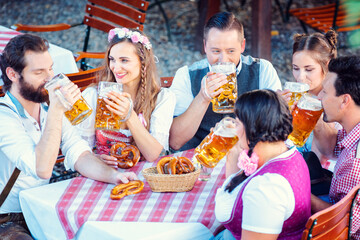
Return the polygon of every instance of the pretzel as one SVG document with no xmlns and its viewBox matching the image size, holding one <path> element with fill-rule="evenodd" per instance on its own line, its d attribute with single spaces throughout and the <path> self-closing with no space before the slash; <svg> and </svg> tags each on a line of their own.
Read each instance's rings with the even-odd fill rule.
<svg viewBox="0 0 360 240">
<path fill-rule="evenodd" d="M 142 181 L 138 180 L 133 180 L 135 181 L 129 181 L 128 183 L 124 184 L 120 184 L 115 186 L 111 191 L 110 198 L 114 200 L 118 200 L 128 195 L 136 194 L 143 190 L 144 184 Z"/>
<path fill-rule="evenodd" d="M 190 160 L 188 158 L 184 157 L 165 157 L 160 160 L 157 165 L 157 170 L 159 174 L 184 174 L 192 172 L 195 170 L 194 166 Z"/>
<path fill-rule="evenodd" d="M 110 151 L 110 155 L 115 157 L 117 158 L 118 166 L 119 168 L 126 169 L 130 168 L 136 165 L 138 162 L 140 158 L 140 153 L 138 149 L 138 148 L 133 145 L 126 145 L 128 144 L 121 142 L 119 142 L 113 145 L 112 144 Z"/>
</svg>

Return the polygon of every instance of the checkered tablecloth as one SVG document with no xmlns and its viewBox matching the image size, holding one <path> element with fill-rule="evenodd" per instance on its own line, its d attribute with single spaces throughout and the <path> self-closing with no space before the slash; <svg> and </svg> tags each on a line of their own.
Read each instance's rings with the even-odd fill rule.
<svg viewBox="0 0 360 240">
<path fill-rule="evenodd" d="M 22 34 L 18 32 L 2 26 L 0 26 L 0 53 L 2 52 L 9 40 L 17 35 Z"/>
<path fill-rule="evenodd" d="M 197 181 L 193 189 L 189 192 L 177 193 L 158 193 L 152 192 L 146 181 L 143 191 L 139 194 L 128 196 L 118 201 L 109 199 L 110 192 L 114 185 L 100 182 L 81 177 L 75 178 L 71 181 L 59 200 L 56 205 L 56 211 L 66 235 L 70 239 L 74 237 L 77 231 L 85 221 L 115 221 L 150 222 L 199 222 L 203 224 L 213 232 L 219 225 L 215 218 L 214 211 L 214 200 L 216 191 L 225 180 L 225 160 L 222 160 L 213 170 L 209 181 L 205 182 L 201 181 Z M 130 170 L 135 172 L 141 180 L 144 180 L 140 170 L 157 165 L 154 163 L 140 162 Z M 190 160 L 193 156 L 194 150 L 188 150 L 174 155 L 188 157 Z"/>
</svg>

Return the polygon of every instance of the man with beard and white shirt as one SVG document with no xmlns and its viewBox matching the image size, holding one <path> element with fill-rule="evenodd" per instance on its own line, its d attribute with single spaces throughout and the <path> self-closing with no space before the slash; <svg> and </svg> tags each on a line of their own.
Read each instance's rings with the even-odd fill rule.
<svg viewBox="0 0 360 240">
<path fill-rule="evenodd" d="M 64 166 L 77 171 L 82 175 L 97 180 L 114 184 L 125 183 L 138 177 L 132 172 L 121 173 L 107 165 L 93 154 L 86 141 L 81 138 L 76 129 L 64 117 L 65 109 L 54 92 L 54 88 L 49 90 L 48 95 L 44 88 L 45 83 L 51 79 L 54 74 L 52 68 L 53 62 L 48 51 L 48 42 L 40 37 L 29 34 L 22 34 L 11 39 L 0 56 L 0 64 L 4 84 L 3 89 L 6 94 L 0 100 L 0 172 L 0 188 L 2 192 L 16 167 L 21 171 L 10 192 L 0 208 L 0 239 L 11 236 L 10 240 L 17 236 L 23 239 L 32 239 L 22 215 L 19 200 L 19 191 L 48 183 L 60 148 L 65 157 Z M 56 86 L 69 102 L 75 102 L 81 95 L 80 91 L 74 82 L 62 87 Z M 50 105 L 45 104 L 49 99 Z"/>
</svg>

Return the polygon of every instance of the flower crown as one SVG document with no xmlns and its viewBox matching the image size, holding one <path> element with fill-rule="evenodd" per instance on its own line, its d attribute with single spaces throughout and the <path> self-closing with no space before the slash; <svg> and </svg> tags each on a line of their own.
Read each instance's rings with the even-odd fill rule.
<svg viewBox="0 0 360 240">
<path fill-rule="evenodd" d="M 138 42 L 144 45 L 147 50 L 149 50 L 153 47 L 152 46 L 148 38 L 140 33 L 136 31 L 132 31 L 127 28 L 114 28 L 109 31 L 108 39 L 108 43 L 109 42 L 113 39 L 115 35 L 117 35 L 119 39 L 125 38 L 129 38 L 134 43 L 138 43 Z"/>
</svg>

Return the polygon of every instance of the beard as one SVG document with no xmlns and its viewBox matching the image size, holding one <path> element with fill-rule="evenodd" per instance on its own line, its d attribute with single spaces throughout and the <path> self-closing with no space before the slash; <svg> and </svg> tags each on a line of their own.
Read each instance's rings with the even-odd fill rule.
<svg viewBox="0 0 360 240">
<path fill-rule="evenodd" d="M 19 83 L 20 85 L 20 93 L 23 98 L 29 101 L 35 102 L 38 103 L 48 102 L 49 98 L 49 97 L 44 88 L 45 84 L 40 85 L 37 89 L 27 82 L 24 79 L 22 75 L 20 75 Z"/>
</svg>

